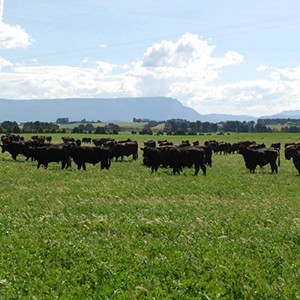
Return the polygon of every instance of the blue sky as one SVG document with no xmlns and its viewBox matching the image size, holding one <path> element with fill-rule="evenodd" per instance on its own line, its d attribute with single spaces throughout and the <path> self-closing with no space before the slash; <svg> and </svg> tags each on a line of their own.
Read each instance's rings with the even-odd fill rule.
<svg viewBox="0 0 300 300">
<path fill-rule="evenodd" d="M 269 115 L 286 110 L 300 109 L 300 0 L 271 1 L 267 0 L 238 1 L 234 0 L 187 0 L 183 1 L 175 0 L 129 1 L 113 0 L 108 1 L 90 0 L 55 0 L 49 1 L 25 0 L 0 0 L 0 98 L 19 99 L 80 98 L 102 98 L 160 96 L 173 97 L 202 114 L 214 113 L 245 114 L 255 116 Z"/>
</svg>

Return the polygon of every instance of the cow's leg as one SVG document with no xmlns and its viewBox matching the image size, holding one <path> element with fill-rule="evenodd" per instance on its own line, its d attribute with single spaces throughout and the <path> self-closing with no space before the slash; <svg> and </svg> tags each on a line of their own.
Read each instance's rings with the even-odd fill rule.
<svg viewBox="0 0 300 300">
<path fill-rule="evenodd" d="M 67 164 L 66 168 L 70 168 L 69 167 L 71 168 L 72 164 L 72 162 L 70 158 L 69 159 L 68 157 L 67 161 L 66 165 Z"/>
<path fill-rule="evenodd" d="M 194 176 L 197 176 L 200 169 L 200 168 L 199 164 L 195 164 L 194 169 L 195 167 L 195 171 Z"/>
<path fill-rule="evenodd" d="M 276 173 L 278 173 L 278 169 L 276 163 L 271 163 L 271 171 L 272 169 L 271 173 L 273 174 L 275 170 Z"/>
<path fill-rule="evenodd" d="M 173 169 L 173 174 L 176 175 L 176 173 L 180 174 L 180 167 L 176 166 L 174 166 Z"/>
<path fill-rule="evenodd" d="M 206 168 L 205 163 L 204 163 L 200 165 L 201 169 L 202 169 L 203 175 L 206 175 Z"/>
</svg>

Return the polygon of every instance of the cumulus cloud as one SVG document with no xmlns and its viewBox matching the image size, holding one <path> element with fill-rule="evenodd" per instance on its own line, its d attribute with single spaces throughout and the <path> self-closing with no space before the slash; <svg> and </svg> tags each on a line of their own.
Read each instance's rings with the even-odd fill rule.
<svg viewBox="0 0 300 300">
<path fill-rule="evenodd" d="M 243 62 L 243 56 L 235 51 L 229 51 L 222 57 L 218 57 L 212 56 L 215 46 L 207 44 L 208 42 L 200 38 L 196 34 L 186 33 L 175 42 L 169 41 L 163 41 L 152 46 L 147 49 L 141 60 L 137 61 L 128 74 L 139 79 L 136 83 L 141 94 L 150 96 L 163 95 L 171 97 L 175 97 L 186 103 L 193 97 L 202 97 L 205 92 L 214 81 L 219 79 L 221 71 L 227 66 L 239 64 Z"/>
<path fill-rule="evenodd" d="M 4 0 L 0 0 L 0 49 L 26 48 L 27 47 L 33 42 L 33 40 L 27 32 L 18 25 L 9 25 L 3 22 L 4 8 Z"/>
<path fill-rule="evenodd" d="M 41 98 L 98 97 L 166 96 L 176 98 L 184 104 L 194 108 L 201 113 L 220 113 L 243 114 L 258 116 L 274 113 L 283 110 L 300 108 L 300 67 L 289 69 L 276 69 L 265 66 L 257 67 L 257 80 L 242 80 L 224 83 L 223 77 L 229 67 L 242 68 L 244 59 L 243 55 L 230 49 L 222 55 L 214 55 L 216 45 L 211 45 L 196 34 L 186 33 L 176 41 L 164 40 L 149 47 L 139 59 L 125 65 L 119 65 L 101 61 L 94 63 L 85 59 L 82 67 L 60 66 L 37 66 L 13 65 L 4 59 L 0 59 L 0 79 L 1 85 L 0 98 L 28 99 Z M 259 76 L 264 76 L 263 80 Z"/>
</svg>

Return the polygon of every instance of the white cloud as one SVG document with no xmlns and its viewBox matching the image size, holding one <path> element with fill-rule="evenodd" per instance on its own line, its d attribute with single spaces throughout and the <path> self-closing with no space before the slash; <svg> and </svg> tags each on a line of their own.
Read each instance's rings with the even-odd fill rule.
<svg viewBox="0 0 300 300">
<path fill-rule="evenodd" d="M 4 59 L 0 59 L 0 79 L 1 85 L 0 98 L 28 99 L 41 98 L 93 97 L 167 96 L 176 98 L 185 104 L 194 108 L 201 113 L 220 113 L 243 114 L 258 116 L 275 113 L 284 110 L 300 108 L 300 67 L 289 69 L 276 69 L 262 65 L 257 68 L 257 80 L 241 80 L 225 84 L 221 84 L 223 76 L 227 76 L 226 71 L 227 67 L 243 68 L 243 55 L 231 50 L 219 56 L 214 55 L 215 46 L 193 34 L 187 33 L 175 41 L 164 41 L 153 45 L 147 49 L 140 59 L 125 65 L 118 65 L 99 60 L 93 66 L 89 60 L 81 61 L 86 64 L 82 67 L 60 66 L 31 66 L 12 64 Z M 265 72 L 263 80 L 259 78 L 261 72 Z M 5 67 L 10 67 L 10 73 Z"/>
<path fill-rule="evenodd" d="M 0 57 L 0 71 L 3 67 L 12 66 L 12 63 L 2 57 Z"/>
<path fill-rule="evenodd" d="M 0 0 L 0 21 L 1 23 L 3 19 L 4 7 L 4 0 Z"/>
<path fill-rule="evenodd" d="M 4 0 L 0 0 L 0 49 L 5 49 L 20 48 L 18 47 L 24 48 L 28 47 L 33 41 L 33 40 L 25 30 L 23 29 L 18 25 L 12 26 L 7 24 L 3 22 L 4 8 Z"/>
<path fill-rule="evenodd" d="M 13 26 L 0 22 L 0 49 L 25 48 L 32 44 L 33 40 L 25 30 L 23 29 L 18 25 Z"/>
<path fill-rule="evenodd" d="M 258 66 L 256 70 L 259 72 L 264 72 L 268 70 L 268 67 L 264 65 L 259 65 L 261 66 Z"/>
</svg>

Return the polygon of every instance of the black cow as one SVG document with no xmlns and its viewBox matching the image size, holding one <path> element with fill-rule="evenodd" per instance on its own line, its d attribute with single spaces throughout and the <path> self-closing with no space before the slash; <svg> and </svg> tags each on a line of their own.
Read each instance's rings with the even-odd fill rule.
<svg viewBox="0 0 300 300">
<path fill-rule="evenodd" d="M 93 140 L 89 137 L 90 138 L 86 137 L 83 137 L 82 139 L 82 143 L 91 143 L 92 141 Z"/>
<path fill-rule="evenodd" d="M 111 138 L 95 138 L 97 139 L 93 139 L 92 141 L 95 146 L 109 146 L 115 143 L 116 143 L 115 139 Z"/>
<path fill-rule="evenodd" d="M 219 142 L 218 144 L 217 142 L 217 146 L 216 144 L 214 148 L 214 153 L 217 154 L 217 153 L 222 154 L 222 153 L 225 154 L 229 153 L 231 145 L 230 143 L 224 142 Z"/>
<path fill-rule="evenodd" d="M 272 143 L 270 147 L 280 150 L 281 148 L 281 143 L 279 142 L 275 142 L 277 143 Z"/>
<path fill-rule="evenodd" d="M 112 146 L 112 158 L 116 157 L 115 158 L 116 162 L 120 156 L 123 162 L 124 156 L 128 156 L 127 157 L 132 155 L 132 159 L 135 160 L 139 159 L 138 158 L 138 145 L 137 141 L 124 141 L 122 142 L 118 142 Z"/>
<path fill-rule="evenodd" d="M 156 147 L 156 142 L 153 140 L 149 140 L 145 142 L 144 141 L 144 146 L 147 147 Z"/>
<path fill-rule="evenodd" d="M 276 149 L 272 148 L 268 148 L 252 149 L 248 147 L 244 148 L 241 148 L 239 151 L 240 154 L 242 154 L 245 162 L 245 166 L 249 169 L 251 173 L 255 173 L 255 170 L 258 164 L 261 167 L 266 166 L 264 165 L 270 164 L 271 168 L 271 172 L 274 173 L 275 170 L 276 174 L 278 172 L 278 168 L 276 162 L 278 155 L 278 153 Z"/>
<path fill-rule="evenodd" d="M 295 167 L 298 172 L 299 176 L 300 174 L 300 147 L 296 145 L 290 145 L 285 147 L 285 158 L 288 160 L 293 159 L 293 163 Z"/>
<path fill-rule="evenodd" d="M 62 137 L 63 142 L 66 143 L 71 143 L 75 142 L 75 139 L 72 137 Z"/>
<path fill-rule="evenodd" d="M 232 143 L 230 147 L 229 148 L 228 153 L 230 154 L 234 154 L 236 152 L 238 153 L 239 152 L 240 144 L 241 143 Z"/>
<path fill-rule="evenodd" d="M 140 149 L 143 151 L 143 164 L 151 168 L 152 172 L 157 171 L 159 166 L 166 167 L 170 166 L 173 170 L 173 174 L 180 173 L 184 167 L 192 167 L 194 164 L 195 171 L 195 175 L 197 175 L 201 167 L 204 175 L 206 175 L 205 156 L 205 152 L 203 148 L 190 146 L 191 147 L 179 147 L 169 145 L 171 146 L 164 146 L 155 148 L 153 147 L 145 147 Z"/>
<path fill-rule="evenodd" d="M 71 161 L 69 153 L 69 149 L 68 147 L 63 145 L 58 144 L 56 145 L 52 145 L 40 147 L 31 147 L 31 152 L 34 159 L 38 162 L 37 167 L 38 169 L 42 164 L 45 168 L 48 168 L 48 164 L 51 162 L 61 163 L 61 168 L 64 169 L 70 167 L 71 167 Z"/>
<path fill-rule="evenodd" d="M 3 145 L 0 145 L 2 148 L 2 153 L 9 152 L 14 160 L 16 160 L 18 155 L 24 155 L 26 158 L 28 160 L 30 156 L 29 153 L 29 146 L 33 143 L 30 141 L 23 142 L 17 141 L 7 141 L 9 142 L 4 142 Z"/>
<path fill-rule="evenodd" d="M 211 147 L 206 145 L 201 146 L 201 145 L 199 146 L 195 146 L 197 147 L 204 150 L 205 154 L 205 163 L 207 166 L 212 167 L 212 153 L 213 151 Z"/>
<path fill-rule="evenodd" d="M 183 167 L 192 167 L 194 164 L 195 171 L 194 175 L 197 175 L 201 167 L 204 176 L 205 174 L 206 176 L 205 156 L 205 152 L 202 148 L 198 147 L 194 147 L 190 146 L 192 147 L 187 147 L 181 148 L 177 147 L 173 147 L 169 149 L 169 161 L 170 165 L 173 169 L 174 176 L 177 172 L 179 175 Z"/>
<path fill-rule="evenodd" d="M 86 172 L 86 163 L 92 164 L 95 165 L 99 163 L 100 163 L 101 170 L 105 169 L 109 170 L 110 166 L 111 155 L 111 151 L 109 148 L 105 147 L 99 147 L 79 146 L 75 146 L 70 149 L 70 153 L 73 160 L 78 167 L 78 171 L 82 167 Z"/>
<path fill-rule="evenodd" d="M 157 171 L 159 167 L 162 163 L 162 149 L 159 148 L 146 146 L 146 147 L 140 149 L 143 151 L 143 164 L 151 168 L 152 173 L 155 171 Z"/>
</svg>

